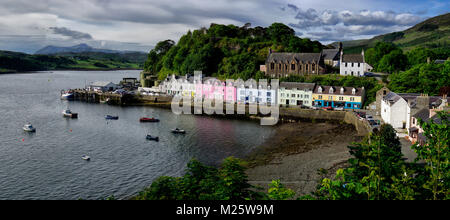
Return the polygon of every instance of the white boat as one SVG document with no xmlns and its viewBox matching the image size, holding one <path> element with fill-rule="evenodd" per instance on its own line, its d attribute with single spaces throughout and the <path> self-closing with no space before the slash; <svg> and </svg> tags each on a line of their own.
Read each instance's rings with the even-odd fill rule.
<svg viewBox="0 0 450 220">
<path fill-rule="evenodd" d="M 90 157 L 86 155 L 81 157 L 83 158 L 81 159 L 88 161 L 90 160 Z"/>
<path fill-rule="evenodd" d="M 30 124 L 26 124 L 25 126 L 24 124 L 23 130 L 27 132 L 34 132 L 37 130 Z"/>
<path fill-rule="evenodd" d="M 70 111 L 72 110 L 66 109 L 68 110 L 64 110 L 62 113 L 64 117 L 72 118 L 76 118 L 78 117 L 78 113 L 74 113 Z"/>
<path fill-rule="evenodd" d="M 72 99 L 74 98 L 74 94 L 70 92 L 64 92 L 63 94 L 62 92 L 61 99 L 68 100 Z"/>
</svg>

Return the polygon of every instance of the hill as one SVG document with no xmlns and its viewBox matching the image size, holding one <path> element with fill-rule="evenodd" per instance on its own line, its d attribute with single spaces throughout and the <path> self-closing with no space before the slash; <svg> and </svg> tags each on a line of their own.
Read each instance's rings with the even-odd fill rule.
<svg viewBox="0 0 450 220">
<path fill-rule="evenodd" d="M 266 28 L 262 27 L 251 28 L 251 24 L 248 23 L 242 27 L 238 27 L 234 25 L 229 25 L 211 24 L 209 28 L 203 28 L 189 32 L 182 36 L 176 45 L 173 40 L 167 40 L 159 42 L 149 54 L 145 66 L 145 71 L 159 76 L 159 79 L 163 79 L 169 74 L 176 74 L 180 75 L 191 74 L 196 70 L 202 70 L 206 76 L 214 76 L 220 78 L 240 78 L 245 80 L 251 77 L 256 78 L 263 76 L 258 67 L 265 62 L 270 48 L 274 51 L 279 52 L 314 52 L 318 53 L 322 50 L 323 46 L 320 42 L 300 38 L 295 35 L 295 31 L 286 25 L 279 23 L 275 23 Z"/>
<path fill-rule="evenodd" d="M 143 63 L 146 58 L 146 54 L 118 54 L 92 53 L 66 54 L 67 55 L 31 55 L 22 53 L 7 51 L 0 51 L 0 73 L 8 73 L 34 71 L 57 70 L 99 70 L 122 69 L 143 69 Z"/>
<path fill-rule="evenodd" d="M 67 47 L 62 47 L 54 46 L 50 45 L 43 48 L 34 53 L 40 55 L 55 55 L 63 53 L 84 53 L 88 52 L 101 53 L 122 54 L 133 53 L 141 53 L 143 52 L 127 51 L 120 51 L 116 50 L 100 49 L 94 48 L 86 44 L 80 44 L 75 46 Z"/>
<path fill-rule="evenodd" d="M 362 49 L 366 49 L 375 46 L 377 42 L 389 42 L 393 43 L 403 50 L 406 51 L 410 51 L 417 47 L 432 48 L 450 48 L 450 13 L 445 14 L 428 19 L 406 30 L 377 36 L 371 39 L 348 41 L 344 41 L 343 44 L 345 52 L 350 53 L 360 53 Z M 337 46 L 339 42 L 336 42 L 331 45 Z"/>
</svg>

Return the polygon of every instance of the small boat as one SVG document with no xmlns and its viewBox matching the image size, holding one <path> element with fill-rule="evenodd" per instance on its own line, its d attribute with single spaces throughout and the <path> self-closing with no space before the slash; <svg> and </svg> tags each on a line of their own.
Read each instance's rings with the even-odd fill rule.
<svg viewBox="0 0 450 220">
<path fill-rule="evenodd" d="M 30 124 L 26 124 L 25 126 L 24 124 L 23 130 L 27 132 L 36 132 L 36 128 L 35 128 Z"/>
<path fill-rule="evenodd" d="M 78 113 L 73 113 L 69 110 L 68 109 L 62 112 L 62 113 L 64 117 L 71 118 L 78 118 Z"/>
<path fill-rule="evenodd" d="M 141 117 L 140 122 L 159 122 L 160 120 L 159 119 L 151 118 L 142 118 Z"/>
<path fill-rule="evenodd" d="M 172 128 L 172 133 L 177 134 L 184 134 L 187 132 L 185 130 L 181 130 L 177 128 L 173 129 Z"/>
<path fill-rule="evenodd" d="M 105 117 L 106 120 L 118 120 L 119 118 L 119 116 L 115 116 L 107 115 Z"/>
<path fill-rule="evenodd" d="M 66 100 L 70 100 L 74 98 L 74 93 L 73 93 L 69 91 L 65 92 L 62 92 L 61 97 L 61 99 Z"/>
<path fill-rule="evenodd" d="M 90 161 L 90 157 L 86 155 L 85 155 L 81 157 L 83 158 L 81 159 L 88 161 Z"/>
<path fill-rule="evenodd" d="M 150 135 L 147 135 L 146 138 L 147 140 L 159 142 L 159 137 L 154 137 Z"/>
</svg>

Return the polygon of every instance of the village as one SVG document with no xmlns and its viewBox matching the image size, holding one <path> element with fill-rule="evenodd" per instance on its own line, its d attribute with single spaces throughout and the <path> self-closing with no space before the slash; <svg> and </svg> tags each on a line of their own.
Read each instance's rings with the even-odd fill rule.
<svg viewBox="0 0 450 220">
<path fill-rule="evenodd" d="M 408 140 L 412 143 L 425 143 L 423 131 L 418 123 L 419 119 L 426 121 L 432 120 L 438 122 L 436 111 L 448 111 L 448 103 L 450 99 L 446 96 L 429 96 L 425 94 L 396 94 L 385 87 L 376 93 L 376 103 L 365 103 L 366 91 L 364 87 L 359 88 L 329 85 L 322 85 L 314 83 L 282 82 L 274 86 L 270 84 L 258 84 L 256 80 L 250 79 L 245 82 L 241 80 L 219 80 L 213 77 L 205 77 L 201 71 L 197 71 L 192 75 L 179 76 L 171 75 L 162 81 L 158 81 L 155 76 L 142 72 L 140 81 L 135 78 L 125 78 L 118 84 L 110 82 L 93 82 L 83 90 L 86 101 L 105 103 L 124 104 L 123 98 L 128 96 L 128 102 L 132 102 L 129 97 L 134 97 L 135 100 L 144 100 L 156 103 L 170 103 L 174 96 L 220 101 L 229 104 L 261 105 L 276 106 L 285 109 L 297 109 L 297 111 L 312 110 L 335 111 L 350 111 L 361 121 L 367 124 L 368 132 L 384 123 L 391 124 L 397 131 L 397 135 Z M 342 44 L 338 49 L 326 49 L 319 53 L 274 53 L 270 48 L 266 63 L 260 67 L 268 78 L 277 78 L 295 75 L 328 74 L 330 65 L 335 69 L 339 68 L 340 76 L 370 77 L 372 67 L 365 62 L 364 50 L 359 54 L 343 54 Z"/>
</svg>

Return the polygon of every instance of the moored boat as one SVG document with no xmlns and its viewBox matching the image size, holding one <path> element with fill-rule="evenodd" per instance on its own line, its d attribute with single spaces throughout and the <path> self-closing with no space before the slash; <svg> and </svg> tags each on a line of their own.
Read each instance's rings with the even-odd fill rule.
<svg viewBox="0 0 450 220">
<path fill-rule="evenodd" d="M 81 159 L 88 161 L 90 161 L 90 157 L 86 155 L 85 155 L 81 157 L 83 158 Z"/>
<path fill-rule="evenodd" d="M 36 132 L 36 128 L 34 128 L 31 124 L 27 124 L 23 126 L 23 130 L 27 132 Z"/>
<path fill-rule="evenodd" d="M 159 122 L 160 120 L 159 119 L 151 118 L 144 118 L 146 117 L 142 118 L 141 117 L 140 122 Z"/>
<path fill-rule="evenodd" d="M 61 94 L 61 99 L 66 100 L 72 100 L 74 97 L 74 93 L 70 91 L 62 91 Z"/>
<path fill-rule="evenodd" d="M 187 132 L 185 130 L 181 130 L 177 128 L 174 129 L 173 128 L 171 132 L 175 134 L 184 134 Z"/>
<path fill-rule="evenodd" d="M 76 113 L 70 112 L 72 111 L 68 109 L 62 112 L 63 116 L 63 117 L 72 118 L 78 118 L 78 113 Z"/>
<path fill-rule="evenodd" d="M 106 120 L 118 120 L 119 118 L 119 116 L 115 116 L 107 115 L 105 117 Z"/>
<path fill-rule="evenodd" d="M 147 135 L 146 138 L 148 140 L 159 142 L 159 137 L 154 137 L 150 135 Z"/>
</svg>

